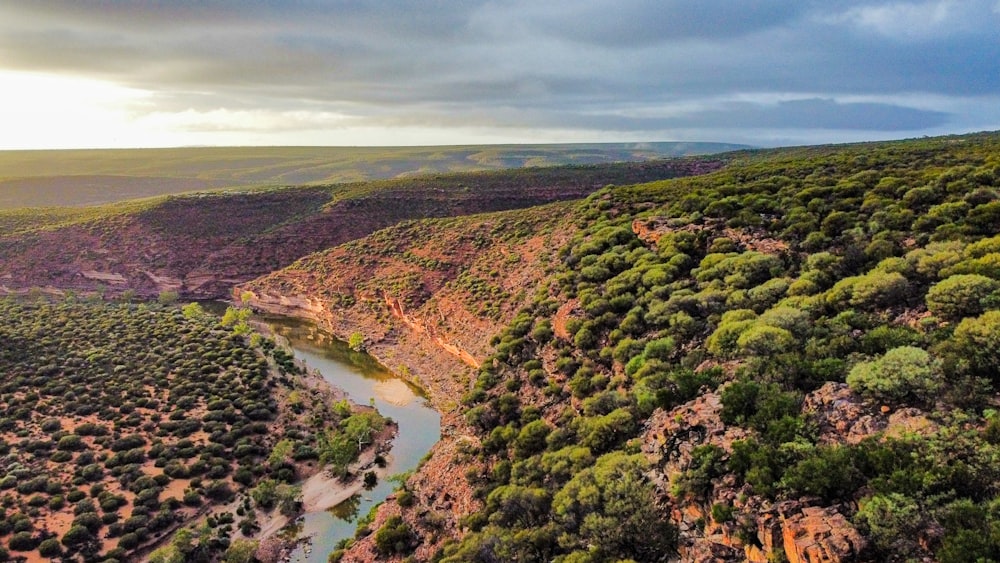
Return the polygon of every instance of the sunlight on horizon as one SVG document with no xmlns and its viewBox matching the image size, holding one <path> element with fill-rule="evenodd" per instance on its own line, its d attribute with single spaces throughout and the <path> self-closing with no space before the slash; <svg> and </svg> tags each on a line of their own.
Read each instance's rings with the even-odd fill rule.
<svg viewBox="0 0 1000 563">
<path fill-rule="evenodd" d="M 188 146 L 361 146 L 487 144 L 525 142 L 524 136 L 477 127 L 461 127 L 448 130 L 417 126 L 388 127 L 358 123 L 349 116 L 330 112 L 272 111 L 236 111 L 220 108 L 209 111 L 164 111 L 156 106 L 155 93 L 99 80 L 51 74 L 0 70 L 0 87 L 5 103 L 0 106 L 0 150 L 37 150 L 91 148 L 150 148 Z M 586 142 L 589 135 L 574 132 L 555 142 Z M 539 131 L 526 136 L 549 142 L 550 132 Z"/>
<path fill-rule="evenodd" d="M 136 128 L 133 111 L 151 96 L 148 92 L 127 88 L 105 81 L 39 73 L 0 71 L 0 89 L 3 93 L 4 102 L 0 107 L 0 122 L 4 123 L 0 137 L 0 149 L 54 149 L 86 146 L 97 147 L 162 146 L 176 141 L 168 132 Z"/>
</svg>

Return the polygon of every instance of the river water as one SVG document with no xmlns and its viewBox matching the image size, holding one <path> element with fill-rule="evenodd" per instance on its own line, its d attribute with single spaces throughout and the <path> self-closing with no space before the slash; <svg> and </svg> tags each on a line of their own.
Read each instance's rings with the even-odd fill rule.
<svg viewBox="0 0 1000 563">
<path fill-rule="evenodd" d="M 342 342 L 316 327 L 313 323 L 285 317 L 265 316 L 261 319 L 269 324 L 274 333 L 285 338 L 297 358 L 303 361 L 310 370 L 318 370 L 329 383 L 344 390 L 355 403 L 373 404 L 382 415 L 390 417 L 398 423 L 398 431 L 389 456 L 388 475 L 398 474 L 415 469 L 420 461 L 440 438 L 440 416 L 429 405 L 420 390 L 397 377 L 367 354 L 355 352 Z M 397 483 L 381 479 L 376 486 L 327 511 L 306 514 L 295 523 L 295 528 L 289 532 L 299 537 L 311 537 L 311 542 L 293 551 L 291 561 L 303 563 L 324 563 L 339 541 L 354 536 L 358 521 L 396 489 Z"/>
</svg>

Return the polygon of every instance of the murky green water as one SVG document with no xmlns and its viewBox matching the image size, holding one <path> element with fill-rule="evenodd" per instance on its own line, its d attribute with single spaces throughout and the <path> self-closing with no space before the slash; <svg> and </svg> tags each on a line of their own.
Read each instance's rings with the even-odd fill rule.
<svg viewBox="0 0 1000 563">
<path fill-rule="evenodd" d="M 309 368 L 318 370 L 328 382 L 346 391 L 353 401 L 362 404 L 374 404 L 380 413 L 398 422 L 399 432 L 392 445 L 388 470 L 390 475 L 412 470 L 440 438 L 440 416 L 427 403 L 420 390 L 404 382 L 375 361 L 371 356 L 353 351 L 343 342 L 320 330 L 312 323 L 284 317 L 266 316 L 258 319 L 268 322 L 275 334 L 286 338 L 296 357 L 304 361 Z M 325 563 L 329 554 L 341 539 L 353 537 L 358 520 L 389 495 L 398 485 L 383 479 L 373 488 L 327 511 L 306 514 L 296 524 L 298 537 L 311 537 L 311 543 L 296 550 L 292 555 L 291 562 Z"/>
</svg>

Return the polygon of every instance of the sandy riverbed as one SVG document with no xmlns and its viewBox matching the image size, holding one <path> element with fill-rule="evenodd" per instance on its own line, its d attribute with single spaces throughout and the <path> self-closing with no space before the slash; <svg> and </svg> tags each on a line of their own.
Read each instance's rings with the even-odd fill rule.
<svg viewBox="0 0 1000 563">
<path fill-rule="evenodd" d="M 375 465 L 376 447 L 365 449 L 358 461 L 351 465 L 350 469 L 353 479 L 345 482 L 323 470 L 311 476 L 301 483 L 302 490 L 301 494 L 303 513 L 311 513 L 320 512 L 338 505 L 364 490 L 363 475 L 372 470 L 380 480 L 386 478 L 388 473 L 386 468 Z M 289 524 L 289 519 L 276 510 L 269 514 L 259 514 L 260 531 L 254 536 L 259 539 L 264 539 L 274 535 Z M 391 456 L 383 454 L 387 461 L 391 463 Z"/>
</svg>

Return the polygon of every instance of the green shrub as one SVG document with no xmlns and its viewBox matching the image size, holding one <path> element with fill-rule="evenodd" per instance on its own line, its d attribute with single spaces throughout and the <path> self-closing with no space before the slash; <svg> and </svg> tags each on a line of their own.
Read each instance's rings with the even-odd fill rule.
<svg viewBox="0 0 1000 563">
<path fill-rule="evenodd" d="M 76 525 L 78 526 L 72 526 L 64 535 L 61 540 L 61 543 L 67 547 L 74 548 L 88 542 L 92 541 L 96 539 L 92 532 L 85 527 Z"/>
<path fill-rule="evenodd" d="M 713 521 L 717 523 L 723 523 L 733 521 L 734 508 L 728 504 L 717 503 L 712 505 L 711 512 Z"/>
<path fill-rule="evenodd" d="M 781 480 L 781 485 L 792 497 L 811 496 L 818 496 L 830 503 L 847 497 L 854 492 L 863 481 L 862 476 L 855 466 L 851 450 L 844 446 L 835 445 L 827 447 L 819 447 L 812 454 L 798 462 L 787 470 Z"/>
<path fill-rule="evenodd" d="M 796 341 L 792 333 L 783 328 L 759 324 L 755 324 L 739 336 L 736 343 L 741 353 L 762 356 L 769 356 L 786 352 L 794 346 Z"/>
<path fill-rule="evenodd" d="M 984 311 L 984 299 L 1000 288 L 1000 282 L 979 274 L 959 274 L 951 276 L 932 286 L 926 296 L 927 307 L 933 314 L 946 320 L 959 320 L 965 317 L 976 316 Z"/>
<path fill-rule="evenodd" d="M 514 450 L 516 457 L 522 459 L 544 450 L 546 446 L 546 439 L 551 430 L 548 424 L 542 420 L 536 420 L 523 426 L 514 442 Z"/>
<path fill-rule="evenodd" d="M 648 359 L 668 360 L 675 348 L 675 340 L 669 336 L 648 342 L 644 348 L 643 352 L 643 356 Z"/>
<path fill-rule="evenodd" d="M 874 271 L 861 277 L 854 283 L 850 301 L 851 305 L 867 308 L 877 308 L 898 305 L 904 302 L 910 284 L 903 275 L 897 272 L 890 272 Z"/>
<path fill-rule="evenodd" d="M 9 540 L 7 547 L 14 551 L 32 551 L 38 544 L 37 538 L 35 538 L 31 532 L 25 531 L 16 532 Z"/>
<path fill-rule="evenodd" d="M 1000 380 L 1000 321 L 1000 311 L 989 311 L 978 317 L 964 319 L 955 330 L 954 340 L 961 353 L 963 360 L 967 361 L 974 374 Z"/>
<path fill-rule="evenodd" d="M 906 555 L 915 551 L 917 534 L 922 526 L 920 509 L 914 500 L 898 493 L 892 493 L 887 495 L 877 495 L 862 502 L 856 515 L 854 521 L 868 536 L 881 553 L 887 555 Z"/>
<path fill-rule="evenodd" d="M 706 342 L 706 347 L 710 353 L 716 356 L 726 358 L 734 356 L 739 349 L 738 344 L 739 338 L 755 324 L 755 320 L 744 320 L 726 321 L 725 319 L 709 337 Z"/>
<path fill-rule="evenodd" d="M 415 546 L 416 538 L 409 526 L 400 516 L 395 515 L 390 517 L 380 529 L 375 534 L 375 545 L 378 552 L 383 556 L 387 556 L 403 554 L 410 552 Z"/>
<path fill-rule="evenodd" d="M 54 558 L 62 554 L 62 548 L 58 540 L 54 538 L 48 538 L 40 543 L 38 547 L 39 553 L 42 557 Z"/>
<path fill-rule="evenodd" d="M 921 401 L 931 401 L 941 386 L 939 362 L 935 361 L 925 350 L 911 346 L 902 346 L 890 350 L 883 356 L 873 361 L 859 363 L 853 367 L 845 380 L 851 389 L 865 397 L 879 401 L 900 402 L 910 399 Z"/>
</svg>

